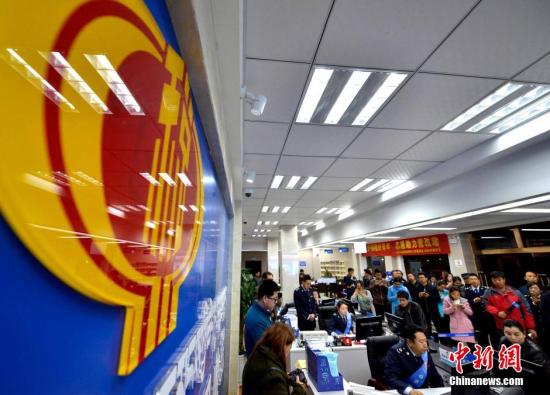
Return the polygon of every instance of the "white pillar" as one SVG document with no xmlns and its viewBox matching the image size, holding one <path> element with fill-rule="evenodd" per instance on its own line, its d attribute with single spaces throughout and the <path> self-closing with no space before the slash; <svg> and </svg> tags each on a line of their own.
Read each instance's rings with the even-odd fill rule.
<svg viewBox="0 0 550 395">
<path fill-rule="evenodd" d="M 299 268 L 298 251 L 299 247 L 298 240 L 298 230 L 297 226 L 280 226 L 280 233 L 279 243 L 280 280 L 281 288 L 283 295 L 283 304 L 293 302 L 293 290 L 299 286 Z"/>
<path fill-rule="evenodd" d="M 455 234 L 453 235 L 449 235 L 449 241 L 450 249 L 449 260 L 450 270 L 453 275 L 458 276 L 464 273 L 468 273 L 472 272 L 477 273 L 477 268 L 475 262 L 475 256 L 472 250 L 469 240 L 469 234 Z"/>
<path fill-rule="evenodd" d="M 267 270 L 273 274 L 273 278 L 275 282 L 279 283 L 280 278 L 279 267 L 280 267 L 279 260 L 279 240 L 276 238 L 268 238 L 267 243 L 268 266 Z"/>
<path fill-rule="evenodd" d="M 403 256 L 386 256 L 385 258 L 385 262 L 386 270 L 388 271 L 397 270 L 401 270 L 403 273 L 405 278 L 406 275 L 404 261 Z"/>
</svg>

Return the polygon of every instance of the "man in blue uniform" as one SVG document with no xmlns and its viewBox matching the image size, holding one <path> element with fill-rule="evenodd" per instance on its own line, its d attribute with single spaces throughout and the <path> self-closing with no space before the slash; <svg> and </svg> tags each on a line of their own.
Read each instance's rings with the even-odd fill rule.
<svg viewBox="0 0 550 395">
<path fill-rule="evenodd" d="M 480 280 L 477 274 L 471 273 L 468 278 L 469 285 L 464 288 L 464 297 L 467 299 L 472 310 L 473 314 L 470 318 L 475 329 L 475 339 L 481 346 L 485 347 L 489 345 L 489 340 L 496 331 L 493 317 L 486 313 L 483 304 L 482 298 L 487 289 L 487 287 L 481 285 Z"/>
<path fill-rule="evenodd" d="M 271 315 L 272 317 L 272 312 L 275 308 L 278 300 L 278 296 L 279 286 L 272 280 L 264 280 L 260 285 L 258 289 L 258 298 L 250 307 L 245 317 L 244 334 L 245 347 L 247 356 L 251 354 L 256 344 L 265 332 L 272 324 Z"/>
<path fill-rule="evenodd" d="M 384 375 L 390 388 L 395 389 L 401 394 L 410 395 L 423 395 L 419 388 L 438 387 L 444 387 L 443 378 L 438 373 L 432 360 L 428 348 L 428 341 L 426 335 L 420 327 L 405 327 L 403 333 L 404 340 L 393 346 L 388 352 L 385 359 L 385 366 Z"/>
<path fill-rule="evenodd" d="M 315 315 L 316 307 L 315 302 L 311 288 L 311 277 L 306 274 L 301 279 L 300 287 L 295 290 L 293 297 L 298 320 L 298 326 L 300 331 L 306 331 L 315 330 L 316 326 Z"/>
</svg>

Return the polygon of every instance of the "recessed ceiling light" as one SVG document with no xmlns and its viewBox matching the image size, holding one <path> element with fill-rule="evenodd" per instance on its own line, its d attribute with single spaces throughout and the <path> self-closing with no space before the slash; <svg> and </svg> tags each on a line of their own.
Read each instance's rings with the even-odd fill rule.
<svg viewBox="0 0 550 395">
<path fill-rule="evenodd" d="M 383 193 L 381 200 L 384 202 L 391 199 L 410 191 L 416 188 L 417 184 L 413 181 L 408 181 L 387 191 Z"/>
<path fill-rule="evenodd" d="M 540 208 L 514 208 L 516 209 L 511 209 L 502 211 L 502 212 L 511 213 L 550 213 L 550 209 Z"/>
<path fill-rule="evenodd" d="M 374 190 L 383 185 L 389 181 L 388 179 L 381 179 L 379 180 L 365 189 L 366 192 L 369 192 Z"/>
<path fill-rule="evenodd" d="M 264 213 L 268 212 L 269 208 L 269 206 L 263 206 L 261 211 Z"/>
<path fill-rule="evenodd" d="M 337 211 L 339 209 L 337 208 L 333 208 L 329 209 L 326 213 L 327 214 L 331 214 Z"/>
<path fill-rule="evenodd" d="M 546 229 L 538 228 L 540 229 L 532 228 L 527 228 L 525 229 L 521 229 L 521 231 L 532 232 L 550 232 L 550 229 Z"/>
<path fill-rule="evenodd" d="M 268 233 L 271 232 L 271 229 L 268 229 L 267 231 Z"/>
<path fill-rule="evenodd" d="M 454 230 L 458 228 L 453 227 L 417 227 L 415 228 L 411 228 L 411 230 L 426 230 L 437 231 L 441 231 Z"/>
<path fill-rule="evenodd" d="M 317 230 L 323 229 L 326 226 L 324 222 L 322 221 L 320 221 L 315 224 L 316 231 Z"/>
<path fill-rule="evenodd" d="M 530 89 L 529 91 L 513 100 L 497 110 L 493 111 L 490 115 L 484 118 L 479 122 L 471 126 L 467 131 L 472 132 L 477 132 L 502 119 L 517 110 L 529 104 L 550 91 L 550 87 L 546 86 L 540 86 Z"/>
<path fill-rule="evenodd" d="M 378 188 L 378 192 L 382 193 L 387 191 L 405 182 L 405 180 L 391 180 L 391 181 L 384 185 L 379 189 Z"/>
<path fill-rule="evenodd" d="M 481 239 L 505 239 L 505 237 L 503 236 L 481 236 Z"/>
<path fill-rule="evenodd" d="M 349 204 L 348 206 L 343 207 L 337 210 L 336 213 L 337 214 L 341 214 L 350 209 L 350 208 Z"/>
<path fill-rule="evenodd" d="M 309 234 L 308 233 L 307 229 L 303 229 L 302 231 L 301 229 L 301 236 L 305 236 Z"/>
<path fill-rule="evenodd" d="M 108 206 L 107 208 L 107 212 L 112 215 L 122 218 L 125 218 L 125 212 L 121 210 L 111 206 Z"/>
<path fill-rule="evenodd" d="M 326 124 L 337 124 L 359 91 L 371 74 L 370 72 L 362 71 L 354 71 L 351 75 L 326 118 L 324 122 Z"/>
<path fill-rule="evenodd" d="M 272 213 L 278 213 L 278 212 L 280 208 L 279 206 L 274 206 L 272 209 Z"/>
<path fill-rule="evenodd" d="M 327 210 L 327 208 L 325 207 L 322 208 L 316 211 L 316 214 L 321 214 Z"/>
<path fill-rule="evenodd" d="M 310 188 L 313 183 L 319 178 L 317 177 L 313 177 L 311 176 L 307 178 L 307 179 L 300 188 L 301 190 L 305 190 Z"/>
<path fill-rule="evenodd" d="M 296 185 L 300 179 L 302 177 L 298 176 L 292 176 L 288 183 L 287 184 L 285 188 L 286 189 L 293 189 Z"/>
<path fill-rule="evenodd" d="M 264 233 L 265 231 L 265 229 L 260 229 L 260 233 Z"/>
<path fill-rule="evenodd" d="M 441 130 L 450 131 L 454 130 L 466 122 L 479 114 L 511 94 L 520 88 L 524 86 L 524 84 L 508 83 L 489 95 L 480 102 L 471 107 L 463 113 L 459 115 L 450 122 L 444 126 Z"/>
<path fill-rule="evenodd" d="M 352 209 L 350 209 L 342 213 L 338 216 L 338 220 L 342 220 L 351 216 L 355 214 L 354 210 Z"/>
<path fill-rule="evenodd" d="M 270 225 L 270 221 L 265 221 L 265 225 Z"/>
<path fill-rule="evenodd" d="M 372 179 L 370 178 L 366 178 L 351 188 L 350 191 L 356 191 L 360 189 L 375 180 Z"/>
<path fill-rule="evenodd" d="M 390 73 L 384 82 L 359 113 L 352 124 L 361 126 L 366 124 L 375 113 L 381 107 L 407 76 L 407 74 L 397 73 Z"/>
<path fill-rule="evenodd" d="M 275 176 L 272 182 L 271 187 L 272 189 L 276 189 L 279 188 L 279 187 L 282 182 L 284 177 L 280 175 L 275 175 Z"/>
<path fill-rule="evenodd" d="M 198 208 L 194 205 L 189 205 L 189 207 L 190 207 L 192 211 L 197 212 L 198 212 Z"/>
<path fill-rule="evenodd" d="M 275 221 L 271 224 L 274 225 L 278 225 L 279 221 Z"/>
<path fill-rule="evenodd" d="M 179 207 L 182 211 L 187 212 L 188 212 L 188 210 L 185 205 L 179 205 Z"/>
<path fill-rule="evenodd" d="M 495 128 L 490 130 L 490 133 L 503 133 L 517 126 L 522 123 L 537 117 L 545 112 L 550 110 L 550 95 L 548 95 L 527 106 L 523 109 L 515 113 L 504 120 L 504 122 Z"/>
<path fill-rule="evenodd" d="M 292 208 L 289 206 L 285 206 L 282 210 L 281 212 L 284 213 L 288 213 L 288 211 Z"/>
<path fill-rule="evenodd" d="M 258 232 L 258 229 L 254 229 L 254 232 Z"/>
<path fill-rule="evenodd" d="M 257 224 L 258 225 L 262 225 L 262 221 L 258 221 Z"/>
<path fill-rule="evenodd" d="M 334 70 L 326 68 L 316 67 L 306 92 L 297 117 L 296 122 L 303 123 L 308 123 L 311 119 L 327 85 L 332 75 Z"/>
</svg>

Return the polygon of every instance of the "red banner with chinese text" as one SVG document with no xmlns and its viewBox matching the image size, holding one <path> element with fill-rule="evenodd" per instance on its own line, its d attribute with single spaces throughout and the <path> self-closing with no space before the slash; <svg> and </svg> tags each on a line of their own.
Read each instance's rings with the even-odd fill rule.
<svg viewBox="0 0 550 395">
<path fill-rule="evenodd" d="M 362 254 L 365 256 L 388 256 L 411 255 L 423 255 L 446 254 L 450 254 L 450 248 L 447 235 L 445 234 L 436 234 L 438 235 L 433 235 L 397 240 L 374 243 L 367 243 L 367 253 Z"/>
</svg>

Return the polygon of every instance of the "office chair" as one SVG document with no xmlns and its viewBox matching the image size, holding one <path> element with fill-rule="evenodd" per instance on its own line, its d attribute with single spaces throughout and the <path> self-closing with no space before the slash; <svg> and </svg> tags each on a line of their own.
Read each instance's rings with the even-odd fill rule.
<svg viewBox="0 0 550 395">
<path fill-rule="evenodd" d="M 394 335 L 389 336 L 375 336 L 367 338 L 366 345 L 368 361 L 371 371 L 372 378 L 368 380 L 368 385 L 373 387 L 377 390 L 382 390 L 384 391 L 389 389 L 389 387 L 385 381 L 384 376 L 384 369 L 385 365 L 384 360 L 387 353 L 391 347 L 399 342 L 400 338 Z"/>
<path fill-rule="evenodd" d="M 327 331 L 330 335 L 330 331 L 332 328 L 332 316 L 336 311 L 336 306 L 318 306 L 318 319 L 319 329 Z"/>
</svg>

